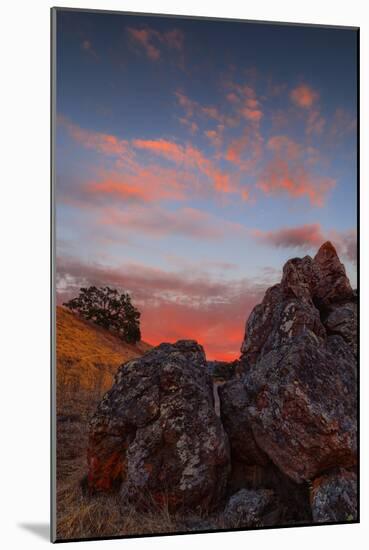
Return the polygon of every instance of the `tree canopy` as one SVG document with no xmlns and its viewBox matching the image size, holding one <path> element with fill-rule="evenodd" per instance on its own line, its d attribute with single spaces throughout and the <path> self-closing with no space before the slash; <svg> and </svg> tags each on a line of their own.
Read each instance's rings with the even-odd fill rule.
<svg viewBox="0 0 369 550">
<path fill-rule="evenodd" d="M 63 304 L 70 309 L 76 312 L 82 317 L 87 320 L 91 320 L 98 325 L 108 330 L 118 333 L 121 339 L 129 343 L 135 343 L 141 339 L 140 324 L 140 313 L 137 308 L 133 305 L 129 293 L 125 292 L 120 293 L 118 290 L 108 287 L 101 287 L 91 286 L 88 288 L 81 288 L 78 296 Z"/>
</svg>

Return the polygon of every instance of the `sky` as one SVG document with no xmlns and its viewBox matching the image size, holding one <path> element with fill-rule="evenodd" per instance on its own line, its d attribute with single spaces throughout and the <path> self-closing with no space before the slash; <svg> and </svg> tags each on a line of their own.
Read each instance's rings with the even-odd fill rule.
<svg viewBox="0 0 369 550">
<path fill-rule="evenodd" d="M 57 11 L 56 108 L 56 194 L 57 288 L 58 304 L 78 294 L 79 287 L 90 285 L 109 285 L 129 292 L 141 313 L 142 338 L 153 345 L 185 338 L 195 339 L 205 347 L 208 359 L 232 360 L 238 357 L 247 319 L 253 307 L 261 301 L 266 288 L 280 281 L 283 265 L 290 257 L 314 255 L 323 241 L 332 240 L 355 288 L 356 282 L 357 167 L 356 158 L 356 31 L 347 29 L 66 11 Z"/>
</svg>

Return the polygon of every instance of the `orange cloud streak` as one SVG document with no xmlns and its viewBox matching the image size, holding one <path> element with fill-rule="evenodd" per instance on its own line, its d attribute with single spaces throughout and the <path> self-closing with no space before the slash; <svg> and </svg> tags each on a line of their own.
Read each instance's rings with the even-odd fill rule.
<svg viewBox="0 0 369 550">
<path fill-rule="evenodd" d="M 286 194 L 292 197 L 299 198 L 305 196 L 309 199 L 311 204 L 319 207 L 323 206 L 327 194 L 336 184 L 335 180 L 329 177 L 324 177 L 312 174 L 307 168 L 309 162 L 304 157 L 304 151 L 301 146 L 286 136 L 274 136 L 268 140 L 268 147 L 273 153 L 273 157 L 267 164 L 257 183 L 257 187 L 262 190 L 265 194 L 270 195 Z"/>
<path fill-rule="evenodd" d="M 227 193 L 235 191 L 231 185 L 229 175 L 216 168 L 211 160 L 204 156 L 200 150 L 190 144 L 185 146 L 179 145 L 173 142 L 164 139 L 152 140 L 144 140 L 138 139 L 133 141 L 133 145 L 138 148 L 146 150 L 179 164 L 198 169 L 210 179 L 212 180 L 216 190 Z"/>
</svg>

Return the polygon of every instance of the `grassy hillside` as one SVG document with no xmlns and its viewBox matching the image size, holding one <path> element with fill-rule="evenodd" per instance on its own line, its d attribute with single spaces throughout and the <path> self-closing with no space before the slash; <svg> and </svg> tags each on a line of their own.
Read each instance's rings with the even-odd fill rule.
<svg viewBox="0 0 369 550">
<path fill-rule="evenodd" d="M 102 328 L 81 319 L 65 308 L 57 306 L 57 331 L 56 336 L 57 358 L 57 484 L 57 505 L 59 518 L 58 533 L 71 533 L 71 522 L 76 521 L 79 525 L 81 508 L 79 481 L 86 472 L 86 451 L 89 420 L 102 396 L 111 387 L 115 372 L 121 364 L 131 359 L 142 355 L 152 347 L 144 342 L 133 345 L 124 343 L 120 338 Z M 76 509 L 70 509 L 73 501 Z"/>
<path fill-rule="evenodd" d="M 57 385 L 59 394 L 67 391 L 73 393 L 86 391 L 100 393 L 107 390 L 112 384 L 114 373 L 121 364 L 131 359 L 142 355 L 152 347 L 148 344 L 139 341 L 136 345 L 124 343 L 120 338 L 106 330 L 90 322 L 84 321 L 65 308 L 57 307 L 56 323 L 57 327 L 56 337 L 57 359 Z"/>
</svg>

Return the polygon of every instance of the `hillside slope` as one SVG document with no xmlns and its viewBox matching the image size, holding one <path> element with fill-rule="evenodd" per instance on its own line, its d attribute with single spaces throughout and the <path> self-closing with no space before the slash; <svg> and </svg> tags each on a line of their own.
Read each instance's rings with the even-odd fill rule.
<svg viewBox="0 0 369 550">
<path fill-rule="evenodd" d="M 57 386 L 59 392 L 72 391 L 73 393 L 85 390 L 99 393 L 106 390 L 111 386 L 115 372 L 121 364 L 135 357 L 141 356 L 152 347 L 148 344 L 141 341 L 134 345 L 123 342 L 120 338 L 106 330 L 90 322 L 84 321 L 65 308 L 58 306 L 56 314 L 56 337 L 57 359 Z"/>
</svg>

